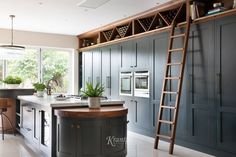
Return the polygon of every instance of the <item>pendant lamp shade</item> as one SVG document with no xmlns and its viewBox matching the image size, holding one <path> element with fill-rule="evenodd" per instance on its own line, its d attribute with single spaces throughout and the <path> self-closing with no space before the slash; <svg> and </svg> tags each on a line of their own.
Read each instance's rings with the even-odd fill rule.
<svg viewBox="0 0 236 157">
<path fill-rule="evenodd" d="M 13 20 L 15 17 L 15 15 L 10 15 L 11 21 L 11 44 L 5 45 L 0 45 L 0 59 L 16 59 L 20 57 L 25 54 L 24 51 L 25 51 L 25 47 L 24 46 L 14 45 L 13 43 L 13 39 L 14 35 L 13 28 Z"/>
</svg>

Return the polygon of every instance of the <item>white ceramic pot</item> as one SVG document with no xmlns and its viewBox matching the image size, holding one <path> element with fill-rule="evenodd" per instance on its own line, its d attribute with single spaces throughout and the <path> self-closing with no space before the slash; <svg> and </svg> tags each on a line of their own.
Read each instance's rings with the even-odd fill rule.
<svg viewBox="0 0 236 157">
<path fill-rule="evenodd" d="M 14 89 L 19 87 L 20 84 L 6 84 L 6 87 L 10 89 Z"/>
<path fill-rule="evenodd" d="M 44 91 L 37 91 L 36 95 L 39 97 L 43 97 L 44 95 Z"/>
<path fill-rule="evenodd" d="M 100 102 L 100 97 L 88 97 L 88 104 L 89 108 L 94 109 L 99 109 L 101 105 Z"/>
</svg>

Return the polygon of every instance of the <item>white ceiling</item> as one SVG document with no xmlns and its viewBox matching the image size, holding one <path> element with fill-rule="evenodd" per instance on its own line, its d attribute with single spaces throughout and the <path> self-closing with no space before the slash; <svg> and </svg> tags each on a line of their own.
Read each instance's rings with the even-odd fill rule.
<svg viewBox="0 0 236 157">
<path fill-rule="evenodd" d="M 162 3 L 170 0 L 112 0 L 106 1 L 106 3 L 95 9 L 76 6 L 84 0 L 0 0 L 0 28 L 11 28 L 11 22 L 9 16 L 11 14 L 17 15 L 14 21 L 14 30 L 20 30 L 52 33 L 73 35 L 77 35 L 113 22 L 136 14 L 142 12 L 151 8 L 157 6 L 157 3 Z"/>
</svg>

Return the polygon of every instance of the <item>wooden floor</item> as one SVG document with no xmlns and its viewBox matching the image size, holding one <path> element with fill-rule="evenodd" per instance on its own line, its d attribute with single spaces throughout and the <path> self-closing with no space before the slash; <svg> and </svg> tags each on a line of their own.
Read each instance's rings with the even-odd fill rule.
<svg viewBox="0 0 236 157">
<path fill-rule="evenodd" d="M 193 150 L 178 146 L 176 146 L 174 151 L 174 155 L 169 155 L 168 152 L 168 148 L 169 144 L 165 142 L 160 141 L 160 149 L 158 150 L 154 150 L 153 147 L 154 142 L 154 138 L 151 138 L 133 133 L 132 132 L 128 132 L 128 137 L 127 141 L 128 145 L 128 153 L 127 157 L 212 157 L 212 156 L 199 152 Z M 39 154 L 35 153 L 24 144 L 24 142 L 23 138 L 19 135 L 15 136 L 11 135 L 7 135 L 6 134 L 4 142 L 3 142 L 0 137 L 0 157 L 43 157 Z"/>
</svg>

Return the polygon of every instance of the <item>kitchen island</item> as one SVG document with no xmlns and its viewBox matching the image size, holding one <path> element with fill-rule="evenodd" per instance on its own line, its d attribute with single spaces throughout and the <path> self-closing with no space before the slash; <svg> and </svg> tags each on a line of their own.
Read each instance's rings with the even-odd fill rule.
<svg viewBox="0 0 236 157">
<path fill-rule="evenodd" d="M 56 150 L 57 128 L 57 119 L 55 115 L 55 110 L 58 109 L 86 108 L 88 107 L 87 100 L 81 100 L 76 98 L 72 98 L 65 100 L 56 100 L 54 96 L 49 96 L 39 97 L 33 96 L 17 96 L 20 101 L 20 125 L 20 132 L 24 137 L 26 141 L 30 147 L 39 151 L 45 156 L 52 157 L 56 157 L 57 149 Z M 101 100 L 101 106 L 123 106 L 124 101 L 116 100 Z"/>
<path fill-rule="evenodd" d="M 125 157 L 127 154 L 127 145 L 126 141 L 127 137 L 127 117 L 128 109 L 122 106 L 105 106 L 98 109 L 81 108 L 71 109 L 56 109 L 55 114 L 57 117 L 57 157 L 63 157 L 67 156 L 74 157 L 72 156 L 81 157 L 109 157 Z"/>
<path fill-rule="evenodd" d="M 9 107 L 8 108 L 6 113 L 5 113 L 9 118 L 12 123 L 13 127 L 13 129 L 19 129 L 19 125 L 18 127 L 19 122 L 20 121 L 18 113 L 17 115 L 19 108 L 17 108 L 17 104 L 19 104 L 19 101 L 17 100 L 17 96 L 22 95 L 32 95 L 34 91 L 34 89 L 30 88 L 20 87 L 10 88 L 6 86 L 0 86 L 0 97 L 3 98 L 7 98 L 7 103 Z M 11 128 L 9 124 L 6 120 L 5 117 L 3 122 L 4 124 L 5 130 L 9 130 Z M 2 126 L 2 124 L 0 124 L 0 129 Z"/>
</svg>

